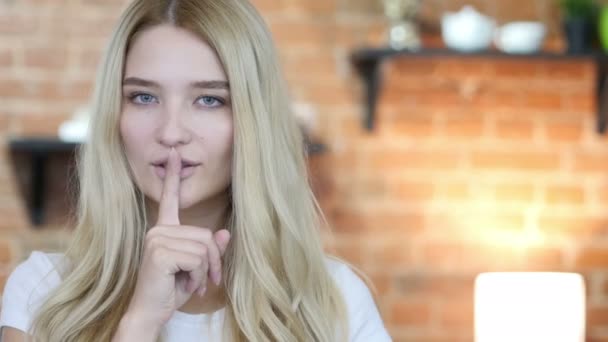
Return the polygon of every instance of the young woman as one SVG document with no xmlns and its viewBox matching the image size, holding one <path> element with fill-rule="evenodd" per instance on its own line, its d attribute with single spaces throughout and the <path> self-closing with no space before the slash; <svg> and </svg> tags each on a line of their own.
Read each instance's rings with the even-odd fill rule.
<svg viewBox="0 0 608 342">
<path fill-rule="evenodd" d="M 260 16 L 246 0 L 136 0 L 124 11 L 102 63 L 95 92 L 95 111 L 91 120 L 90 135 L 79 156 L 79 195 L 78 218 L 73 241 L 64 255 L 36 251 L 13 271 L 5 286 L 0 321 L 4 342 L 34 340 L 55 342 L 126 341 L 390 341 L 368 288 L 345 264 L 324 254 L 318 233 L 320 211 L 308 184 L 303 139 L 289 110 L 290 102 L 270 35 Z"/>
</svg>

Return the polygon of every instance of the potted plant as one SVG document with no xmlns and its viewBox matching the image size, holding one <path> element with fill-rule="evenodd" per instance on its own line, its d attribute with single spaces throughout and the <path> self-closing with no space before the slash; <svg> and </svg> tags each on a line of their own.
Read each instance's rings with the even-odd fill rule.
<svg viewBox="0 0 608 342">
<path fill-rule="evenodd" d="M 594 38 L 597 6 L 594 0 L 559 0 L 562 13 L 563 27 L 567 42 L 568 47 L 567 52 L 575 54 L 589 52 L 591 49 Z"/>
</svg>

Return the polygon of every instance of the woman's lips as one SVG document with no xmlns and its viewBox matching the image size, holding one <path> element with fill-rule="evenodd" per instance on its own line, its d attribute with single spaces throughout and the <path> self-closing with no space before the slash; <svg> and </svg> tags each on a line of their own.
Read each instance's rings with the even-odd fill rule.
<svg viewBox="0 0 608 342">
<path fill-rule="evenodd" d="M 201 165 L 187 165 L 182 167 L 180 173 L 180 178 L 183 179 L 190 177 L 196 170 L 196 168 Z M 166 170 L 164 166 L 165 165 L 153 165 L 155 173 L 159 178 L 164 179 L 166 174 Z"/>
</svg>

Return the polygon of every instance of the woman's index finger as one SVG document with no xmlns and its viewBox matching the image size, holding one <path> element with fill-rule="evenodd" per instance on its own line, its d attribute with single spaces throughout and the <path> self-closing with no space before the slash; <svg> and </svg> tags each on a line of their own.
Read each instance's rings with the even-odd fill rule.
<svg viewBox="0 0 608 342">
<path fill-rule="evenodd" d="M 169 153 L 169 157 L 165 169 L 165 175 L 159 207 L 158 225 L 179 225 L 179 201 L 180 187 L 181 157 L 173 147 Z"/>
</svg>

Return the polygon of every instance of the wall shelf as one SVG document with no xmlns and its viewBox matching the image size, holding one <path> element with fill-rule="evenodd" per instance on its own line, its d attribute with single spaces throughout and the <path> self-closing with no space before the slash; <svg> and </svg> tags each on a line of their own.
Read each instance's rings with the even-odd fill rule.
<svg viewBox="0 0 608 342">
<path fill-rule="evenodd" d="M 417 51 L 401 50 L 396 50 L 389 48 L 365 48 L 353 51 L 351 60 L 365 85 L 365 115 L 363 121 L 364 127 L 370 131 L 374 128 L 377 101 L 381 92 L 382 78 L 380 72 L 380 65 L 385 60 L 396 58 L 420 57 L 437 58 L 458 58 L 475 57 L 479 58 L 545 60 L 549 61 L 578 60 L 592 60 L 596 63 L 597 81 L 596 89 L 597 109 L 597 132 L 601 134 L 605 133 L 608 123 L 608 88 L 607 84 L 608 62 L 608 56 L 602 53 L 571 54 L 544 52 L 523 55 L 508 54 L 497 51 L 487 51 L 472 53 L 464 53 L 446 49 L 422 49 Z"/>
<path fill-rule="evenodd" d="M 28 209 L 31 223 L 35 226 L 39 226 L 43 224 L 45 219 L 44 204 L 44 198 L 46 190 L 47 181 L 46 177 L 47 169 L 47 162 L 49 158 L 55 155 L 68 153 L 74 155 L 80 143 L 65 142 L 53 137 L 22 137 L 20 138 L 14 138 L 9 140 L 9 148 L 12 153 L 18 152 L 28 154 L 31 161 L 30 166 L 30 172 L 31 192 L 29 195 L 32 200 L 28 204 Z M 307 138 L 306 143 L 307 153 L 312 156 L 326 152 L 326 146 L 320 143 L 309 141 Z"/>
</svg>

